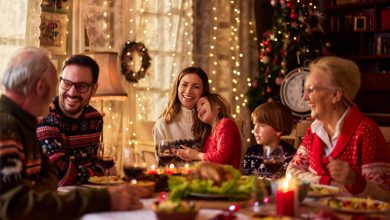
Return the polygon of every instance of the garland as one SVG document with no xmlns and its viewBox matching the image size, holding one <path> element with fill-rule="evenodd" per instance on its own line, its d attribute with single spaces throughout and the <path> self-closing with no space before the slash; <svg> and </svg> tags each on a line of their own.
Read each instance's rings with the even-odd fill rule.
<svg viewBox="0 0 390 220">
<path fill-rule="evenodd" d="M 125 44 L 120 57 L 121 61 L 121 69 L 122 73 L 129 82 L 137 82 L 145 76 L 149 67 L 151 63 L 151 58 L 148 53 L 148 51 L 144 44 L 140 42 L 131 41 L 127 41 Z M 142 62 L 139 69 L 137 70 L 133 68 L 136 68 L 137 59 L 137 55 L 141 57 L 140 60 Z"/>
</svg>

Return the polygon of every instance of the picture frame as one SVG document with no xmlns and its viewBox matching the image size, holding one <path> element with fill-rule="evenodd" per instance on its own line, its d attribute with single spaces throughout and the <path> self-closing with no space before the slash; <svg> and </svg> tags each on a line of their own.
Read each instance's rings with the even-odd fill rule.
<svg viewBox="0 0 390 220">
<path fill-rule="evenodd" d="M 361 16 L 354 16 L 354 26 L 353 30 L 356 31 L 363 31 L 367 30 L 367 17 L 363 15 L 359 15 Z"/>
<path fill-rule="evenodd" d="M 67 41 L 67 21 L 68 19 L 67 14 L 62 14 L 46 12 L 42 12 L 41 17 L 40 31 L 41 31 L 39 39 L 40 39 L 40 45 L 45 48 L 57 55 L 66 55 Z"/>
</svg>

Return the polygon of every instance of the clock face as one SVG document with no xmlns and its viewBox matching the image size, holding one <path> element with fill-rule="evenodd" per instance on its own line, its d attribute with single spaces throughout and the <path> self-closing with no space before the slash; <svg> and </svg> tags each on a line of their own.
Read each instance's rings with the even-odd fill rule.
<svg viewBox="0 0 390 220">
<path fill-rule="evenodd" d="M 306 77 L 310 71 L 306 68 L 297 68 L 292 71 L 287 75 L 282 83 L 281 88 L 281 99 L 282 103 L 289 107 L 293 112 L 294 115 L 301 116 L 308 116 L 310 113 L 310 108 L 306 101 L 305 102 L 303 98 L 304 94 L 304 86 Z"/>
</svg>

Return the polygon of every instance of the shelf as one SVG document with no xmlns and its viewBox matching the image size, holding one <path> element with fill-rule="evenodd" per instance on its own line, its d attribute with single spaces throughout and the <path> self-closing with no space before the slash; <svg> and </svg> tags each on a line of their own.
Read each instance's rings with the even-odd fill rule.
<svg viewBox="0 0 390 220">
<path fill-rule="evenodd" d="M 351 9 L 351 10 L 356 9 L 363 9 L 369 7 L 381 6 L 385 6 L 389 4 L 389 0 L 376 0 L 370 1 L 368 0 L 365 2 L 350 3 L 346 4 L 332 5 L 327 8 L 327 10 L 332 11 L 346 10 Z"/>
<path fill-rule="evenodd" d="M 366 60 L 383 60 L 390 59 L 390 54 L 386 54 L 388 55 L 364 55 L 348 56 L 343 56 L 343 57 L 353 60 L 357 61 L 361 60 L 359 61 Z"/>
</svg>

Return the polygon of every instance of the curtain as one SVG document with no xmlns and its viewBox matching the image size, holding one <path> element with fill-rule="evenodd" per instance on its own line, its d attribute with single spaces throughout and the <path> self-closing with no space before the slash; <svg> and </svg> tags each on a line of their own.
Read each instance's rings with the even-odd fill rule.
<svg viewBox="0 0 390 220">
<path fill-rule="evenodd" d="M 81 53 L 87 51 L 116 51 L 120 54 L 126 41 L 133 41 L 142 42 L 148 50 L 152 60 L 146 76 L 135 83 L 127 81 L 119 72 L 122 84 L 128 94 L 128 99 L 122 102 L 114 101 L 104 101 L 103 107 L 98 103 L 92 103 L 97 109 L 101 109 L 105 112 L 104 123 L 104 137 L 106 146 L 117 149 L 119 167 L 121 169 L 123 150 L 138 153 L 145 150 L 153 151 L 152 136 L 152 126 L 164 109 L 167 103 L 169 89 L 180 70 L 192 64 L 192 2 L 188 0 L 118 0 L 114 1 L 92 0 L 78 1 L 74 2 L 75 10 L 79 12 L 77 22 L 74 26 L 78 31 L 75 53 Z"/>
<path fill-rule="evenodd" d="M 257 74 L 258 59 L 256 26 L 255 22 L 254 5 L 254 0 L 234 0 L 230 1 L 218 0 L 203 1 L 201 0 L 194 0 L 194 57 L 195 65 L 202 67 L 209 75 L 212 91 L 223 95 L 231 104 L 233 116 L 236 120 L 242 133 L 242 137 L 245 145 L 249 144 L 251 134 L 250 129 L 250 114 L 247 110 L 246 103 L 246 92 L 248 88 L 248 77 Z"/>
<path fill-rule="evenodd" d="M 16 1 L 0 0 L 0 20 L 2 21 L 0 24 L 0 55 L 3 59 L 0 59 L 0 78 L 3 73 L 6 63 L 13 52 L 18 49 L 25 46 L 32 46 L 39 47 L 39 36 L 40 32 L 39 30 L 41 9 L 40 5 L 42 0 L 20 0 Z"/>
</svg>

